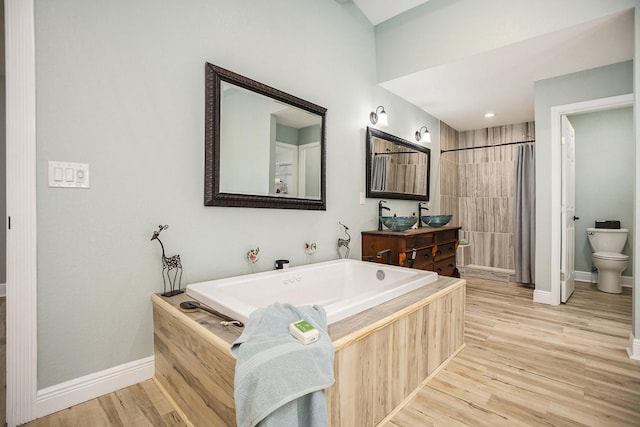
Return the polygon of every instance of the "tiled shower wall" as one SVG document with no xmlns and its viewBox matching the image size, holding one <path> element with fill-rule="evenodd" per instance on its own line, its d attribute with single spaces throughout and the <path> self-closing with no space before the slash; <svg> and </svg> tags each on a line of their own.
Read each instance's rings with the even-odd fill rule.
<svg viewBox="0 0 640 427">
<path fill-rule="evenodd" d="M 487 148 L 482 148 L 442 153 L 440 162 L 441 174 L 441 199 L 442 213 L 454 213 L 455 224 L 462 227 L 461 236 L 467 238 L 470 244 L 470 259 L 466 263 L 480 266 L 514 270 L 513 251 L 513 235 L 515 155 L 517 145 L 504 145 Z M 460 132 L 442 123 L 441 128 L 441 149 L 464 148 L 503 144 L 535 139 L 534 121 L 524 123 Z"/>
<path fill-rule="evenodd" d="M 446 153 L 440 156 L 440 205 L 442 214 L 453 214 L 452 220 L 450 221 L 450 225 L 460 225 L 458 210 L 458 201 L 459 197 L 458 186 L 458 166 L 456 156 L 451 153 Z M 458 147 L 458 132 L 441 121 L 440 132 L 440 138 L 441 150 L 453 149 Z"/>
</svg>

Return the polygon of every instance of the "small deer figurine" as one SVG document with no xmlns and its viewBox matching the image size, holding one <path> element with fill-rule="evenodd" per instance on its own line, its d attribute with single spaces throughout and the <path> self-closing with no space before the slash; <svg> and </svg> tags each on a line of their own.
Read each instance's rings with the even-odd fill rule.
<svg viewBox="0 0 640 427">
<path fill-rule="evenodd" d="M 168 228 L 168 225 L 159 225 L 159 229 L 153 232 L 152 238 L 150 240 L 157 240 L 161 246 L 162 250 L 162 258 L 163 296 L 173 296 L 182 293 L 181 286 L 182 268 L 180 255 L 174 255 L 166 258 L 164 246 L 159 237 L 160 233 L 164 230 Z M 170 286 L 170 291 L 167 293 L 167 280 Z M 174 270 L 173 278 L 170 274 L 171 270 Z"/>
<path fill-rule="evenodd" d="M 339 223 L 344 229 L 345 234 L 348 236 L 348 239 L 339 238 L 337 242 L 337 248 L 338 256 L 341 258 L 348 258 L 350 250 L 349 245 L 351 238 L 350 234 L 348 232 L 349 228 L 345 225 L 340 222 Z M 342 247 L 346 248 L 345 255 L 346 256 L 342 257 L 340 250 Z"/>
</svg>

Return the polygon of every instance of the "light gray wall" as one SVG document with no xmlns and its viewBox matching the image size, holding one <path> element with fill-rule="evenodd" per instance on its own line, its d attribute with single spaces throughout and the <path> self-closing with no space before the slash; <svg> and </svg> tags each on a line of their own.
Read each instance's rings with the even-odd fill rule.
<svg viewBox="0 0 640 427">
<path fill-rule="evenodd" d="M 160 247 L 149 239 L 159 224 L 171 225 L 161 236 L 169 255 L 180 253 L 184 266 L 183 284 L 249 273 L 245 252 L 259 244 L 262 254 L 256 270 L 270 270 L 274 259 L 286 257 L 295 265 L 305 262 L 304 240 L 316 240 L 318 247 L 313 262 L 335 259 L 336 238 L 343 236 L 338 220 L 351 227 L 351 258 L 360 258 L 360 231 L 376 228 L 376 199 L 359 205 L 359 193 L 364 192 L 365 160 L 364 139 L 369 113 L 378 105 L 385 104 L 391 124 L 387 131 L 409 139 L 421 124 L 429 125 L 437 147 L 438 120 L 376 86 L 374 28 L 353 4 L 311 0 L 272 0 L 268 2 L 209 0 L 193 0 L 187 4 L 165 0 L 116 0 L 108 2 L 77 0 L 35 1 L 37 84 L 38 334 L 38 385 L 39 389 L 152 355 L 151 293 L 162 291 Z M 327 211 L 203 207 L 204 99 L 204 63 L 208 61 L 327 108 Z M 92 170 L 90 190 L 49 189 L 47 179 L 47 160 L 87 162 Z M 388 203 L 398 214 L 410 212 L 414 202 Z"/>
<path fill-rule="evenodd" d="M 380 87 L 375 87 L 375 106 L 383 105 L 388 114 L 389 126 L 385 128 L 368 124 L 383 131 L 397 136 L 413 144 L 419 145 L 430 149 L 431 158 L 430 185 L 430 214 L 436 214 L 445 213 L 440 211 L 440 121 L 436 118 L 428 115 L 418 109 L 412 112 L 406 112 L 406 102 L 385 89 Z M 387 206 L 391 208 L 391 214 L 395 213 L 399 216 L 409 216 L 413 213 L 418 213 L 418 201 L 387 200 Z M 432 143 L 416 142 L 414 133 L 423 125 L 429 129 Z M 377 205 L 379 199 L 367 199 L 366 206 Z M 362 176 L 362 185 L 364 190 L 364 176 Z M 363 139 L 366 131 L 363 128 Z"/>
<path fill-rule="evenodd" d="M 633 238 L 634 234 L 633 211 L 635 173 L 635 140 L 633 132 L 633 109 L 629 107 L 617 109 L 569 116 L 576 135 L 576 214 L 581 219 L 576 222 L 576 248 L 575 267 L 576 271 L 591 272 L 593 267 L 591 260 L 592 251 L 587 238 L 586 228 L 593 227 L 596 219 L 616 219 L 621 221 L 622 228 L 629 228 L 629 235 L 624 253 L 633 258 Z M 631 263 L 622 274 L 626 276 L 633 276 L 633 267 Z"/>
<path fill-rule="evenodd" d="M 376 26 L 376 57 L 379 83 L 432 67 L 515 43 L 632 8 L 638 5 L 637 0 L 541 0 L 531 1 L 495 0 L 488 1 L 468 0 L 431 0 L 413 9 Z"/>
<path fill-rule="evenodd" d="M 551 291 L 551 261 L 550 257 L 552 240 L 550 219 L 551 215 L 551 187 L 559 183 L 552 182 L 550 168 L 552 152 L 551 145 L 551 116 L 550 111 L 553 106 L 561 105 L 625 94 L 633 93 L 633 61 L 624 62 L 536 82 L 534 88 L 535 97 L 536 135 L 536 284 L 536 290 Z"/>
</svg>

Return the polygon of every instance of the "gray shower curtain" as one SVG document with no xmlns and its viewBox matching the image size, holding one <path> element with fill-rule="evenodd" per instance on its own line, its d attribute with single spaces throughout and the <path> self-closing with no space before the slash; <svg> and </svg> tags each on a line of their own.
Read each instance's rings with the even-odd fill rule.
<svg viewBox="0 0 640 427">
<path fill-rule="evenodd" d="M 515 280 L 522 284 L 535 284 L 535 163 L 534 144 L 525 144 L 517 147 L 516 156 L 515 179 L 514 233 L 514 242 Z"/>
<path fill-rule="evenodd" d="M 375 155 L 373 160 L 373 165 L 372 190 L 375 191 L 387 191 L 387 180 L 389 164 L 389 155 Z"/>
</svg>

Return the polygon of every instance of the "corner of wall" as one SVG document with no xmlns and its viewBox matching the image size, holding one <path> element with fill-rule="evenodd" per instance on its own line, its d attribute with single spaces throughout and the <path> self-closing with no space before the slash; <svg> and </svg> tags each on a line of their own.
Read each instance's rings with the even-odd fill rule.
<svg viewBox="0 0 640 427">
<path fill-rule="evenodd" d="M 551 299 L 551 292 L 549 291 L 544 291 L 537 289 L 534 292 L 533 297 L 533 301 L 537 303 L 540 303 L 550 305 L 552 304 Z"/>
<path fill-rule="evenodd" d="M 633 333 L 630 333 L 629 342 L 629 347 L 627 348 L 627 352 L 629 356 L 629 358 L 636 360 L 640 360 L 640 339 L 634 337 Z"/>
</svg>

